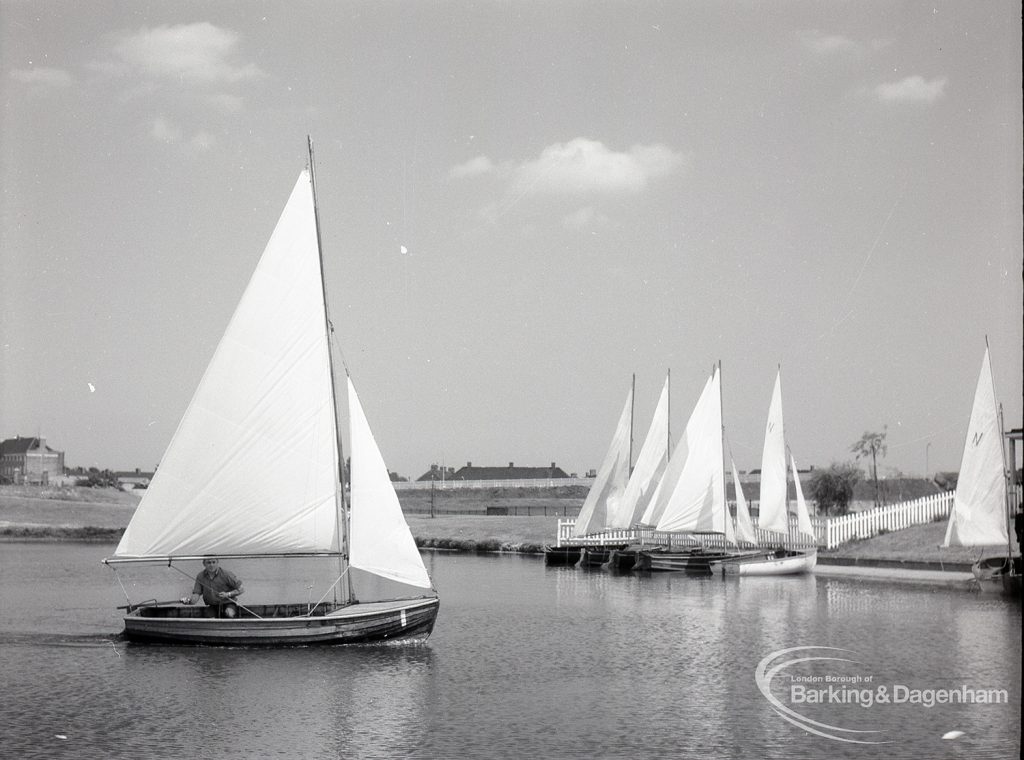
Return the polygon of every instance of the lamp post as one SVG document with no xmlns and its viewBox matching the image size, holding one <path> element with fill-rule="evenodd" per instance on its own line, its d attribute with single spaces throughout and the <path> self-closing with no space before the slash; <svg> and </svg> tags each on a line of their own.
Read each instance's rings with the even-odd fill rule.
<svg viewBox="0 0 1024 760">
<path fill-rule="evenodd" d="M 926 443 L 926 450 L 925 452 L 926 464 L 925 476 L 927 480 L 930 471 L 929 464 L 929 453 L 931 442 Z"/>
</svg>

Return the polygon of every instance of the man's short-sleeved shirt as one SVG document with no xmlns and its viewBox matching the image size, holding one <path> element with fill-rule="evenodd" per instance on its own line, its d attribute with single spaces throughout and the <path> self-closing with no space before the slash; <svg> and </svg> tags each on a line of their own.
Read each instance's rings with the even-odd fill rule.
<svg viewBox="0 0 1024 760">
<path fill-rule="evenodd" d="M 236 590 L 241 587 L 241 583 L 235 575 L 222 567 L 218 567 L 216 572 L 212 578 L 208 577 L 205 570 L 201 571 L 196 577 L 192 594 L 202 594 L 204 601 L 208 606 L 223 604 L 225 600 L 219 597 L 220 592 Z"/>
</svg>

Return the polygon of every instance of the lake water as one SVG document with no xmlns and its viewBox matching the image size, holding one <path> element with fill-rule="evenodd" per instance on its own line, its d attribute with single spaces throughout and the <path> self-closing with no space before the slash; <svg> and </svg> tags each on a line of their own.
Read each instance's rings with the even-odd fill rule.
<svg viewBox="0 0 1024 760">
<path fill-rule="evenodd" d="M 248 757 L 441 758 L 477 757 L 926 758 L 1010 758 L 1020 753 L 1021 605 L 951 589 L 828 577 L 695 579 L 673 574 L 631 575 L 547 567 L 528 557 L 427 554 L 426 562 L 443 601 L 434 634 L 426 644 L 267 650 L 133 646 L 120 639 L 123 596 L 110 571 L 98 563 L 114 546 L 0 543 L 0 756 L 81 758 Z M 958 703 L 937 703 L 954 692 L 962 696 Z M 180 583 L 166 590 L 171 598 L 183 592 Z M 964 732 L 958 739 L 942 739 L 950 731 Z"/>
</svg>

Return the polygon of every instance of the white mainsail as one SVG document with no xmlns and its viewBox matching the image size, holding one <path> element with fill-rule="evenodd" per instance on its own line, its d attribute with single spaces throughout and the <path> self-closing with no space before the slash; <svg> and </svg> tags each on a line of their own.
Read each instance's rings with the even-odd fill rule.
<svg viewBox="0 0 1024 760">
<path fill-rule="evenodd" d="M 661 516 L 656 525 L 656 530 L 671 532 L 706 532 L 725 533 L 727 517 L 724 476 L 724 455 L 722 437 L 721 391 L 720 373 L 716 367 L 689 420 L 684 435 L 687 446 L 687 457 L 677 480 L 669 491 Z"/>
<path fill-rule="evenodd" d="M 615 512 L 624 494 L 629 478 L 632 420 L 633 390 L 631 386 L 605 458 L 588 493 L 574 526 L 573 537 L 580 537 L 604 530 L 608 525 L 609 515 Z"/>
<path fill-rule="evenodd" d="M 336 552 L 340 551 L 337 520 L 339 499 L 337 430 L 332 394 L 319 256 L 309 173 L 302 171 L 269 242 L 150 485 L 115 551 L 115 558 Z"/>
<path fill-rule="evenodd" d="M 798 531 L 802 534 L 806 535 L 813 539 L 815 535 L 812 523 L 811 524 L 809 513 L 799 477 L 795 458 L 790 454 L 791 468 L 795 486 L 796 504 L 796 509 L 798 521 Z"/>
<path fill-rule="evenodd" d="M 668 461 L 669 395 L 669 379 L 666 378 L 652 421 L 622 498 L 617 506 L 609 516 L 608 528 L 626 529 L 631 527 L 639 521 L 655 493 Z"/>
<path fill-rule="evenodd" d="M 779 371 L 774 385 L 765 432 L 761 466 L 758 528 L 785 534 L 789 533 L 788 492 L 781 392 L 781 371 Z"/>
<path fill-rule="evenodd" d="M 350 421 L 351 473 L 350 565 L 385 578 L 420 587 L 430 588 L 432 584 L 402 511 L 384 461 L 369 426 L 350 377 L 348 383 L 348 400 Z"/>
<path fill-rule="evenodd" d="M 659 523 L 675 487 L 679 480 L 689 454 L 689 446 L 688 431 L 697 424 L 694 418 L 702 407 L 703 400 L 711 391 L 713 377 L 709 377 L 693 410 L 682 435 L 676 443 L 671 456 L 646 508 L 639 521 L 641 525 L 653 527 Z"/>
<path fill-rule="evenodd" d="M 965 546 L 1008 545 L 1005 463 L 989 351 L 987 345 L 978 381 L 953 504 L 943 546 Z"/>
<path fill-rule="evenodd" d="M 757 545 L 758 541 L 751 520 L 747 503 L 744 495 L 735 463 L 731 462 L 734 481 L 734 488 L 736 495 L 736 538 L 741 542 Z"/>
</svg>

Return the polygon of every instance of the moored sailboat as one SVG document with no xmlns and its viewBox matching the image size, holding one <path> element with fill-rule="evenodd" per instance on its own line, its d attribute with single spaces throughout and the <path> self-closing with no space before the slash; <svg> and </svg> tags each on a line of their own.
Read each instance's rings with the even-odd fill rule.
<svg viewBox="0 0 1024 760">
<path fill-rule="evenodd" d="M 186 644 L 243 645 L 338 644 L 400 639 L 426 639 L 434 627 L 439 601 L 405 519 L 350 377 L 347 381 L 351 454 L 350 504 L 346 504 L 346 480 L 330 339 L 333 329 L 328 315 L 310 141 L 310 168 L 301 172 L 278 223 L 204 375 L 176 431 L 153 480 L 108 564 L 114 569 L 154 562 L 182 571 L 179 566 L 209 557 L 284 561 L 285 570 L 312 562 L 326 565 L 322 598 L 302 601 L 305 577 L 287 597 L 260 604 L 231 604 L 231 617 L 217 615 L 215 610 L 178 603 L 127 603 L 124 635 L 134 641 Z M 364 599 L 353 581 L 354 570 L 388 590 L 388 598 Z"/>
<path fill-rule="evenodd" d="M 586 541 L 580 544 L 568 547 L 545 547 L 545 560 L 547 565 L 576 564 L 599 567 L 607 562 L 612 551 L 623 548 L 626 544 L 621 541 L 605 540 L 601 535 L 608 529 L 611 518 L 618 508 L 626 489 L 630 473 L 631 458 L 634 381 L 631 385 L 606 454 L 585 499 L 573 528 L 573 538 Z"/>
<path fill-rule="evenodd" d="M 678 552 L 670 548 L 640 550 L 635 569 L 644 570 L 683 571 L 687 573 L 705 575 L 711 573 L 713 564 L 737 555 L 733 552 L 705 549 L 695 537 L 701 534 L 728 535 L 728 511 L 726 503 L 720 368 L 716 366 L 693 410 L 656 493 L 643 517 L 643 522 L 654 525 L 657 532 L 670 536 L 683 534 L 692 545 Z"/>
<path fill-rule="evenodd" d="M 788 537 L 790 532 L 786 451 L 783 421 L 780 371 L 777 375 L 769 408 L 762 457 L 758 527 Z M 817 560 L 817 549 L 795 550 L 781 546 L 756 555 L 725 562 L 722 569 L 727 574 L 750 575 L 787 575 L 807 573 L 813 570 Z M 790 461 L 795 484 L 798 533 L 813 541 L 815 537 L 800 482 L 795 460 L 790 454 Z"/>
<path fill-rule="evenodd" d="M 630 530 L 633 541 L 626 546 L 609 552 L 606 566 L 611 569 L 632 570 L 636 562 L 638 553 L 644 546 L 638 542 L 635 529 L 647 507 L 655 496 L 667 464 L 670 445 L 670 373 L 666 379 L 645 438 L 628 481 L 626 489 L 616 508 L 609 516 L 609 529 Z"/>
<path fill-rule="evenodd" d="M 980 590 L 996 591 L 1012 596 L 1021 597 L 1021 554 L 1013 554 L 1009 528 L 1009 504 L 1000 409 L 996 400 L 989 349 L 986 340 L 986 348 L 978 380 L 952 508 L 942 546 L 987 547 L 1004 546 L 1005 551 L 978 560 L 971 568 Z"/>
</svg>

